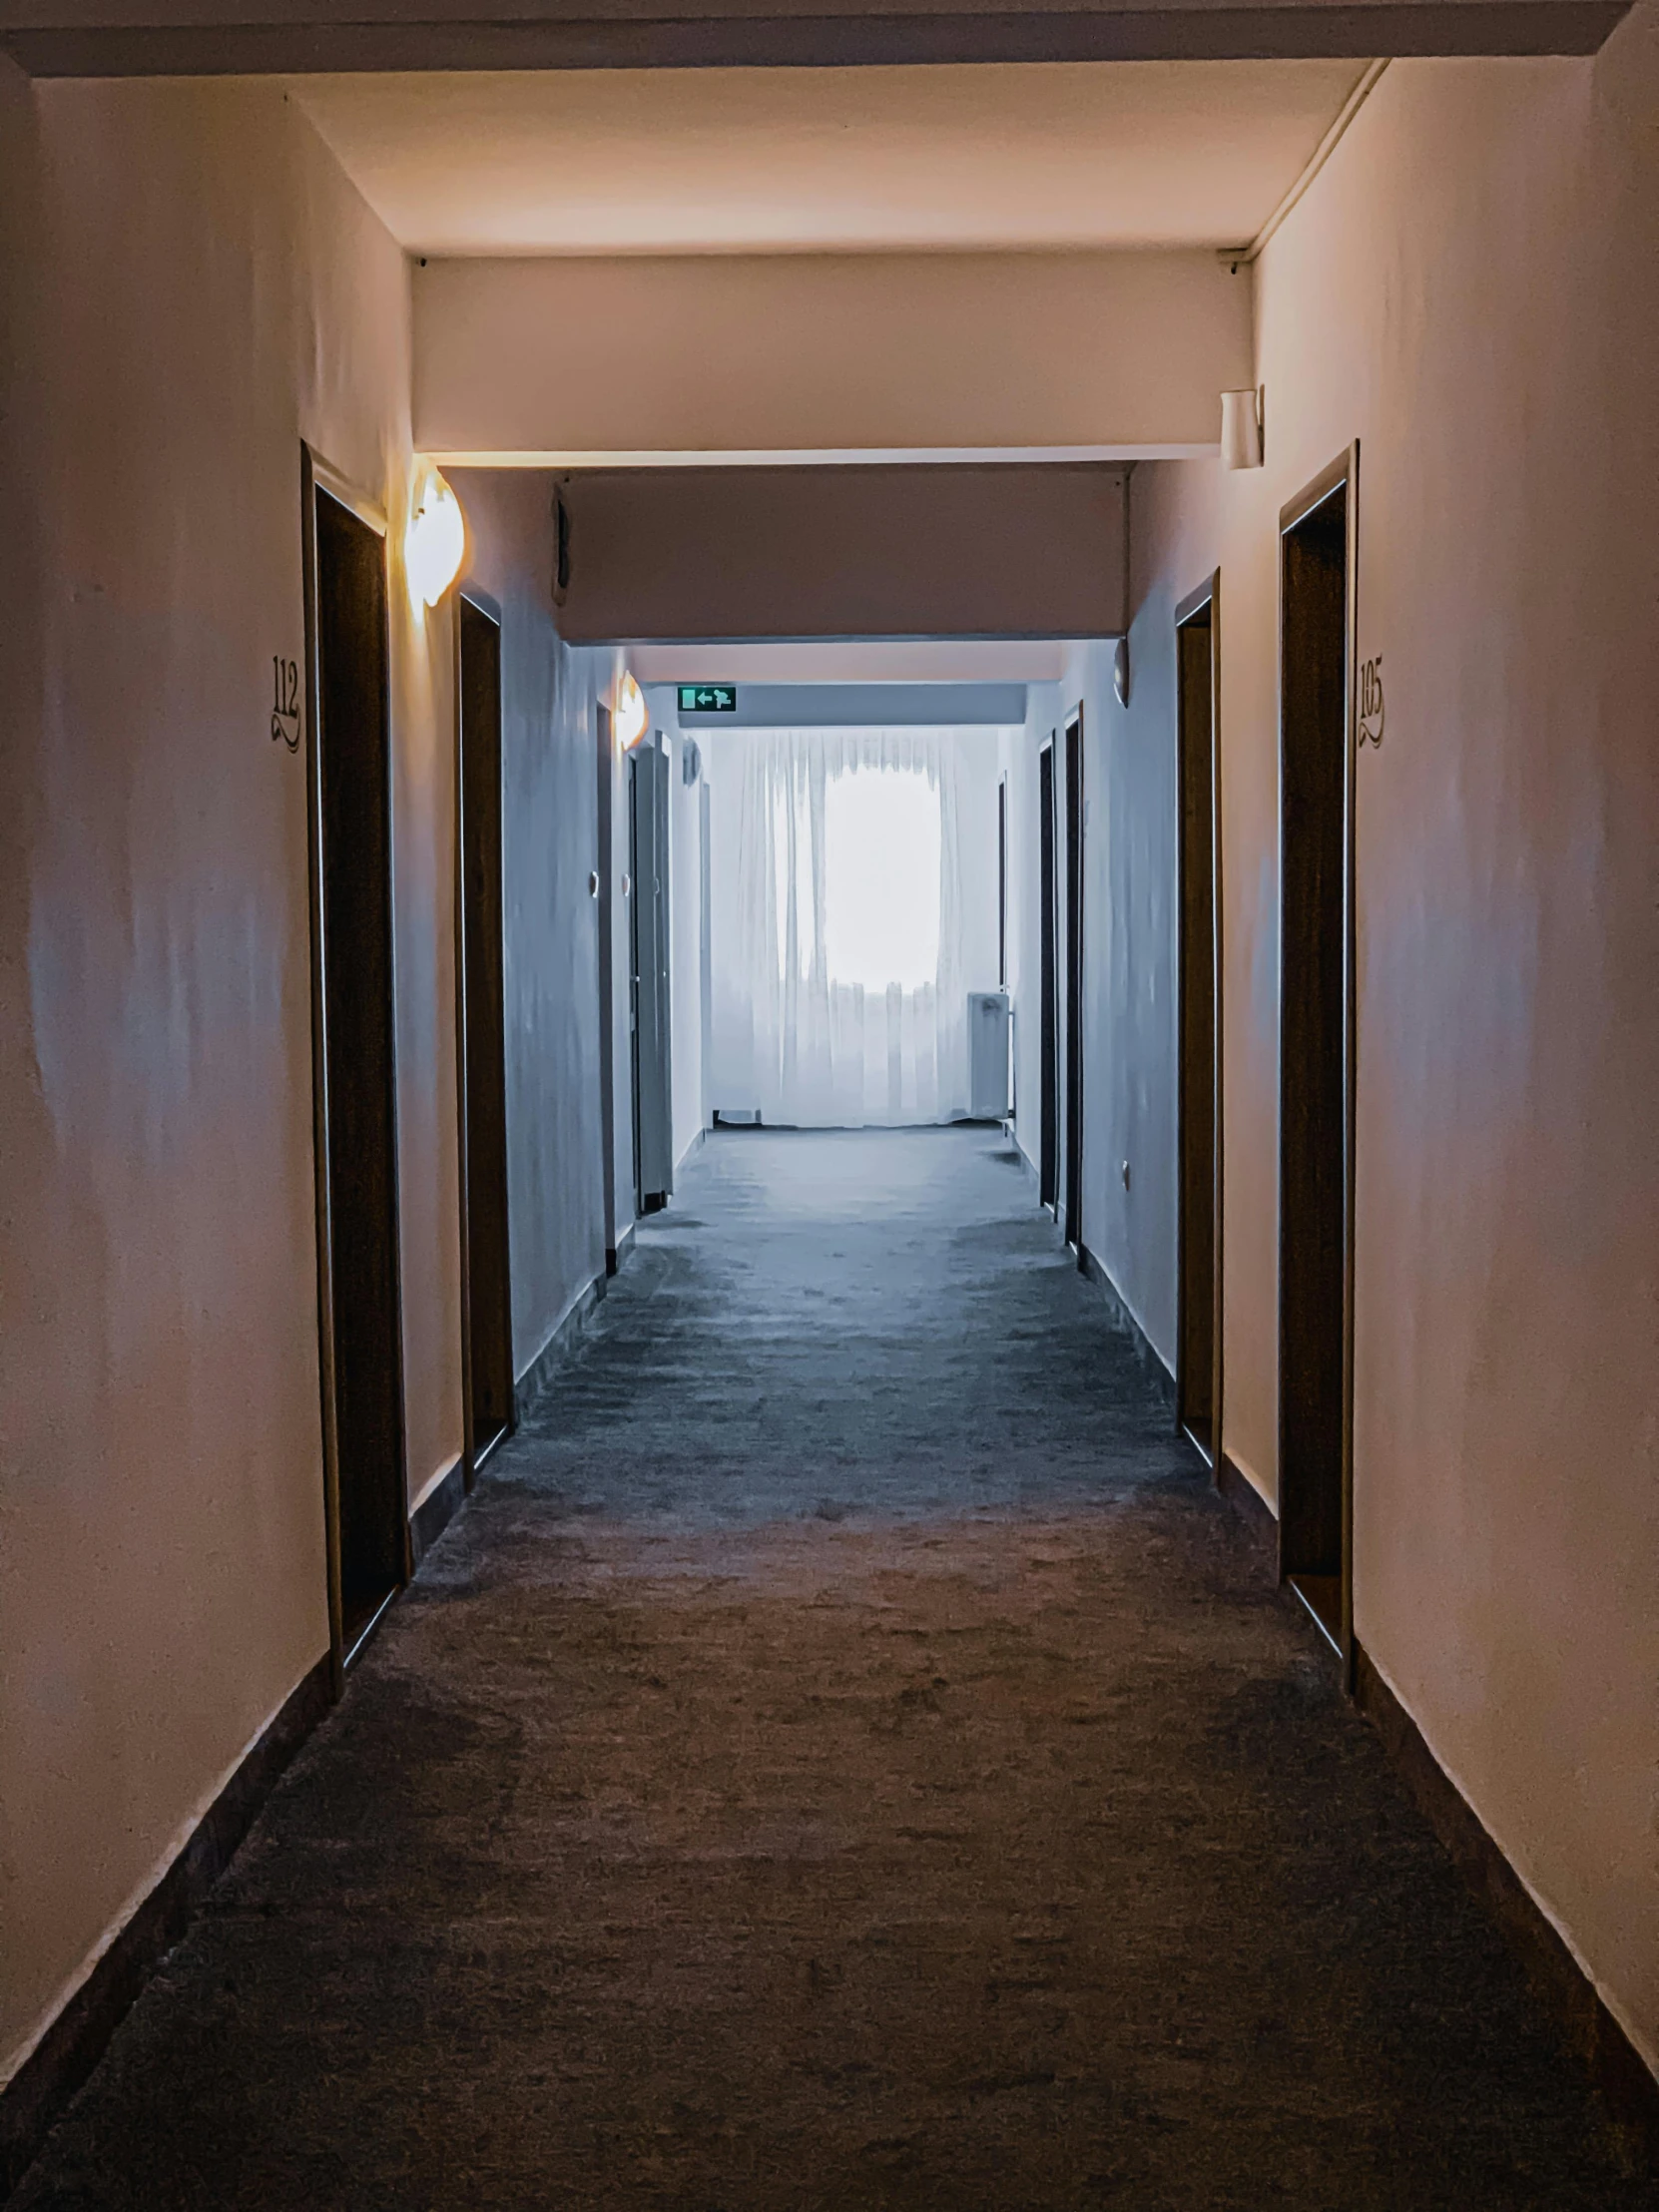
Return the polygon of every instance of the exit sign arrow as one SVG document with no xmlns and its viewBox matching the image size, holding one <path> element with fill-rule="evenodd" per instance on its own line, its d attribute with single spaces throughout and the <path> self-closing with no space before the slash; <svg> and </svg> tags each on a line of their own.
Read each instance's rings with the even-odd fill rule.
<svg viewBox="0 0 1659 2212">
<path fill-rule="evenodd" d="M 683 713 L 735 713 L 737 709 L 737 687 L 732 685 L 681 685 L 678 690 L 679 710 Z"/>
</svg>

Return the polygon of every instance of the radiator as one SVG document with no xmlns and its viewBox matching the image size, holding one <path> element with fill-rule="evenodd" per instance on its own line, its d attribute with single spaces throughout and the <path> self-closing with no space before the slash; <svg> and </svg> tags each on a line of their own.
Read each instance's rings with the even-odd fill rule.
<svg viewBox="0 0 1659 2212">
<path fill-rule="evenodd" d="M 1003 1120 L 1009 1112 L 1010 1030 L 1010 1003 L 1005 991 L 968 993 L 969 1088 L 971 1117 L 980 1120 Z"/>
</svg>

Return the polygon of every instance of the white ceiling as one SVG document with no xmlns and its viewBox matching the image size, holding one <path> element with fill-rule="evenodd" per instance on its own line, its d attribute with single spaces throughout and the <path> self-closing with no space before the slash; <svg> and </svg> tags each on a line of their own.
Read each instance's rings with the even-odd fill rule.
<svg viewBox="0 0 1659 2212">
<path fill-rule="evenodd" d="M 1230 245 L 1251 239 L 1299 176 L 1365 68 L 1353 59 L 780 70 L 594 71 L 315 77 L 291 80 L 291 89 L 371 206 L 409 251 L 443 255 L 941 250 Z"/>
</svg>

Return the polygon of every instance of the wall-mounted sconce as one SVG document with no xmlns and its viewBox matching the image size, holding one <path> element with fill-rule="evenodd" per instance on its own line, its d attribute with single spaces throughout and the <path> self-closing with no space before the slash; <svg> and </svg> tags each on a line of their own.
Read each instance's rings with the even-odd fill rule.
<svg viewBox="0 0 1659 2212">
<path fill-rule="evenodd" d="M 631 672 L 625 672 L 617 688 L 615 716 L 615 727 L 618 743 L 623 751 L 631 751 L 645 735 L 648 721 L 648 711 L 642 690 Z"/>
<path fill-rule="evenodd" d="M 1114 693 L 1120 707 L 1128 708 L 1130 694 L 1130 658 L 1128 637 L 1119 637 L 1115 650 L 1113 666 L 1113 683 Z"/>
<path fill-rule="evenodd" d="M 695 786 L 701 773 L 701 751 L 695 739 L 687 738 L 683 740 L 682 759 L 683 784 L 689 788 Z"/>
<path fill-rule="evenodd" d="M 406 572 L 412 598 L 420 605 L 434 607 L 458 577 L 465 557 L 466 535 L 464 516 L 454 493 L 436 467 L 427 470 L 407 526 L 404 550 Z"/>
<path fill-rule="evenodd" d="M 1222 392 L 1221 460 L 1228 470 L 1253 469 L 1263 466 L 1263 421 L 1262 394 L 1257 388 Z"/>
</svg>

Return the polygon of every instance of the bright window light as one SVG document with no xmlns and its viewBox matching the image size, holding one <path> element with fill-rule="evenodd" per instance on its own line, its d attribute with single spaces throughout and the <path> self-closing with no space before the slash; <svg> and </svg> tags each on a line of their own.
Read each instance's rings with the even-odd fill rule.
<svg viewBox="0 0 1659 2212">
<path fill-rule="evenodd" d="M 858 768 L 830 779 L 825 802 L 825 948 L 831 981 L 879 991 L 894 983 L 909 991 L 936 979 L 939 942 L 940 817 L 937 790 L 922 772 Z"/>
</svg>

